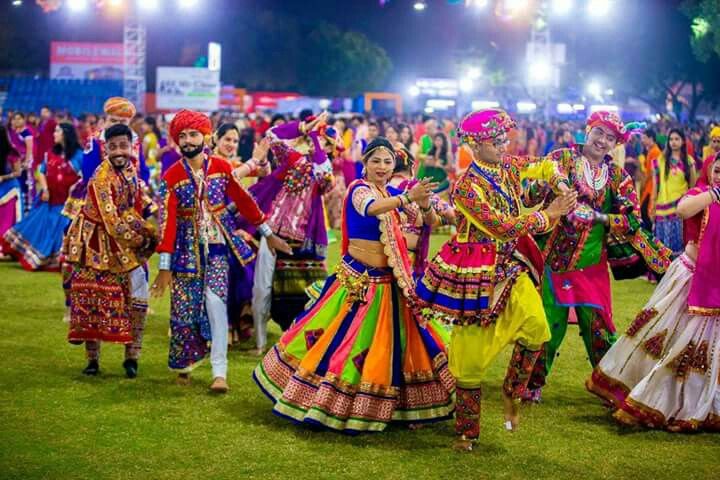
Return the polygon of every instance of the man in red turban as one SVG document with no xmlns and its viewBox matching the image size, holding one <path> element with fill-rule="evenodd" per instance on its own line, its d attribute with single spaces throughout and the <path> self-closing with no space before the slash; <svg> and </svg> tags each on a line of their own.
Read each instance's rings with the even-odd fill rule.
<svg viewBox="0 0 720 480">
<path fill-rule="evenodd" d="M 161 296 L 167 287 L 171 285 L 171 298 L 169 367 L 178 373 L 178 383 L 185 386 L 190 380 L 189 374 L 209 353 L 214 379 L 209 389 L 223 394 L 228 390 L 227 373 L 228 318 L 227 308 L 229 263 L 232 256 L 244 267 L 255 257 L 254 251 L 237 232 L 240 228 L 235 210 L 264 237 L 271 248 L 291 253 L 290 246 L 273 234 L 255 200 L 233 177 L 231 163 L 220 157 L 205 154 L 205 140 L 211 133 L 211 120 L 204 114 L 188 110 L 182 110 L 175 115 L 170 125 L 170 135 L 179 147 L 183 158 L 170 167 L 163 176 L 159 192 L 164 206 L 160 220 L 161 234 L 158 250 L 160 254 L 159 272 L 152 286 L 153 296 Z M 236 208 L 232 210 L 227 206 L 232 201 Z M 208 341 L 212 345 L 208 353 Z"/>
<path fill-rule="evenodd" d="M 171 121 L 169 128 L 169 133 L 171 137 L 177 145 L 180 145 L 180 134 L 185 130 L 196 130 L 204 136 L 209 136 L 212 132 L 212 124 L 208 116 L 199 112 L 183 109 L 178 112 Z"/>
</svg>

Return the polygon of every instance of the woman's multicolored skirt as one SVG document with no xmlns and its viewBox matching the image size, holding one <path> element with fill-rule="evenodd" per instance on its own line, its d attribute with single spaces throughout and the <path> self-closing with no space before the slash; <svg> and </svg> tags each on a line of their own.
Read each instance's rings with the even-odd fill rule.
<svg viewBox="0 0 720 480">
<path fill-rule="evenodd" d="M 687 302 L 695 263 L 684 254 L 673 262 L 645 307 L 638 315 L 626 332 L 605 355 L 587 382 L 587 388 L 617 409 L 614 415 L 620 423 L 657 428 L 667 428 L 674 431 L 720 431 L 720 316 L 690 316 L 687 310 Z"/>
<path fill-rule="evenodd" d="M 32 271 L 41 269 L 48 270 L 60 270 L 60 257 L 65 231 L 70 223 L 70 219 L 62 214 L 63 205 L 51 205 L 46 202 L 40 202 L 31 210 L 25 218 L 5 233 L 2 239 L 3 250 L 17 258 L 24 269 Z"/>
<path fill-rule="evenodd" d="M 448 419 L 453 411 L 454 380 L 447 369 L 446 345 L 448 332 L 434 325 L 422 326 L 411 312 L 389 268 L 372 268 L 346 255 L 333 275 L 329 277 L 318 300 L 299 316 L 254 371 L 253 377 L 263 391 L 274 403 L 274 413 L 300 423 L 315 424 L 346 433 L 381 431 L 391 422 L 408 422 L 415 423 Z"/>
</svg>

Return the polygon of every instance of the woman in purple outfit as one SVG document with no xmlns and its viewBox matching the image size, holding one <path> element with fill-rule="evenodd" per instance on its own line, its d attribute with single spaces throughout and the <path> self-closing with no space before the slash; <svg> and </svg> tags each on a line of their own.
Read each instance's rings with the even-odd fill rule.
<svg viewBox="0 0 720 480">
<path fill-rule="evenodd" d="M 258 356 L 262 354 L 267 343 L 266 324 L 270 316 L 286 330 L 291 321 L 302 311 L 307 300 L 305 289 L 315 281 L 325 279 L 327 275 L 325 260 L 328 241 L 322 196 L 333 187 L 332 165 L 327 153 L 333 149 L 337 140 L 335 131 L 326 125 L 327 113 L 311 117 L 302 122 L 289 122 L 269 129 L 267 135 L 273 155 L 277 162 L 277 169 L 249 189 L 268 218 L 268 224 L 276 235 L 287 241 L 294 251 L 292 257 L 278 252 L 277 258 L 270 252 L 265 241 L 261 241 L 258 254 L 254 279 L 252 306 Z"/>
</svg>

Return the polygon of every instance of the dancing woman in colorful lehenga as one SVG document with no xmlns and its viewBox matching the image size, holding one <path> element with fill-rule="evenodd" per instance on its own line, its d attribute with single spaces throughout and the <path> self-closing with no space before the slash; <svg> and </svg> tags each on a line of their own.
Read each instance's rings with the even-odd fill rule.
<svg viewBox="0 0 720 480">
<path fill-rule="evenodd" d="M 65 231 L 72 221 L 62 213 L 71 188 L 80 178 L 83 153 L 74 127 L 67 123 L 61 123 L 56 126 L 54 134 L 54 145 L 36 172 L 38 184 L 38 201 L 24 219 L 6 232 L 0 241 L 5 251 L 16 257 L 24 269 L 31 271 L 40 270 L 60 270 L 60 257 Z"/>
<path fill-rule="evenodd" d="M 626 332 L 606 354 L 587 382 L 587 388 L 611 404 L 616 410 L 614 416 L 620 423 L 666 429 L 676 432 L 705 430 L 720 431 L 720 284 L 717 280 L 717 268 L 720 263 L 720 159 L 712 157 L 706 161 L 697 187 L 690 190 L 679 202 L 676 213 L 684 219 L 687 244 L 683 254 L 673 262 L 645 307 L 637 316 Z"/>
<path fill-rule="evenodd" d="M 320 425 L 347 433 L 381 431 L 392 421 L 417 423 L 448 418 L 453 410 L 454 382 L 448 371 L 442 328 L 420 325 L 416 311 L 410 262 L 397 215 L 397 209 L 414 202 L 427 209 L 433 184 L 427 181 L 420 182 L 408 192 L 394 197 L 388 194 L 386 185 L 392 174 L 396 153 L 385 138 L 378 138 L 369 144 L 363 157 L 366 175 L 350 185 L 346 196 L 343 219 L 342 260 L 328 280 L 318 301 L 300 315 L 256 368 L 253 376 L 260 387 L 275 403 L 274 412 L 297 422 Z"/>
</svg>

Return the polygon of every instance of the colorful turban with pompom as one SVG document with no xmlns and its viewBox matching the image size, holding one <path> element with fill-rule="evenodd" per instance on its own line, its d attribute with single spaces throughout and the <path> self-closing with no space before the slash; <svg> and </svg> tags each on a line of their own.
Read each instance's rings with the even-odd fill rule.
<svg viewBox="0 0 720 480">
<path fill-rule="evenodd" d="M 629 140 L 630 134 L 621 119 L 616 113 L 607 111 L 596 111 L 588 118 L 586 128 L 586 136 L 592 128 L 599 126 L 604 126 L 613 132 L 617 138 L 617 143 L 621 144 L 625 143 Z"/>
<path fill-rule="evenodd" d="M 136 109 L 132 102 L 126 98 L 122 97 L 111 97 L 106 100 L 103 107 L 105 114 L 116 117 L 126 118 L 130 119 L 134 117 L 136 113 Z"/>
<path fill-rule="evenodd" d="M 171 137 L 176 144 L 179 144 L 179 136 L 182 131 L 187 130 L 197 130 L 205 136 L 211 135 L 212 129 L 212 125 L 208 116 L 199 112 L 183 109 L 176 113 L 169 126 L 169 133 Z"/>
<path fill-rule="evenodd" d="M 458 126 L 458 136 L 466 141 L 471 139 L 477 142 L 484 142 L 491 141 L 500 136 L 505 134 L 516 127 L 516 123 L 504 110 L 498 109 L 488 109 L 472 112 L 462 119 Z"/>
</svg>

